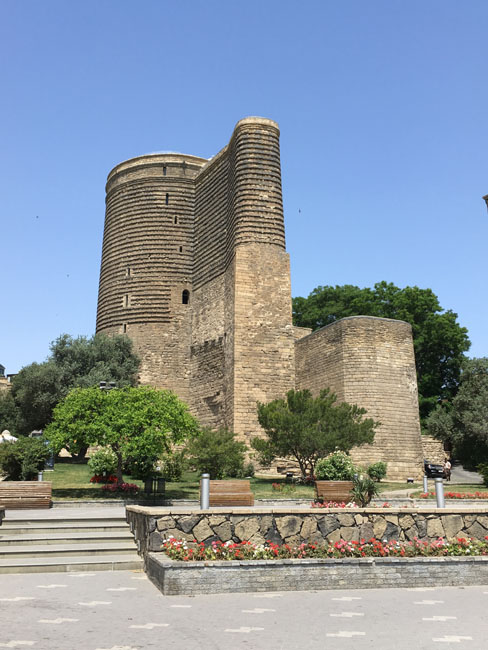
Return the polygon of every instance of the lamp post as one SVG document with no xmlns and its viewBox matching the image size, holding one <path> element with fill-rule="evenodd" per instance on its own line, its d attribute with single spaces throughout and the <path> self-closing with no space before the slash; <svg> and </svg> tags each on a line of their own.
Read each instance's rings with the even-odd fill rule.
<svg viewBox="0 0 488 650">
<path fill-rule="evenodd" d="M 99 388 L 102 390 L 111 390 L 116 388 L 116 383 L 113 381 L 108 382 L 104 381 L 100 381 L 99 384 Z"/>
</svg>

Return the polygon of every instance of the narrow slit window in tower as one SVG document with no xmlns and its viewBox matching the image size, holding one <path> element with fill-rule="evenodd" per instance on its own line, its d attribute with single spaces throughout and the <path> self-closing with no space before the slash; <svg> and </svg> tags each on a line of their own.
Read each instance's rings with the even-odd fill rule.
<svg viewBox="0 0 488 650">
<path fill-rule="evenodd" d="M 177 224 L 178 222 L 178 217 L 176 216 L 174 216 L 174 224 Z"/>
<path fill-rule="evenodd" d="M 167 169 L 166 166 L 163 166 L 163 174 L 165 177 L 167 173 Z"/>
<path fill-rule="evenodd" d="M 166 193 L 165 200 L 166 205 L 170 204 L 169 203 L 169 193 Z"/>
<path fill-rule="evenodd" d="M 127 331 L 127 324 L 125 323 L 123 323 L 123 333 L 125 334 Z"/>
<path fill-rule="evenodd" d="M 126 271 L 126 277 L 131 277 L 131 267 L 129 266 L 127 266 Z"/>
<path fill-rule="evenodd" d="M 183 247 L 181 246 L 180 245 L 179 250 L 180 253 L 183 252 Z"/>
<path fill-rule="evenodd" d="M 185 289 L 182 293 L 182 304 L 189 304 L 190 293 L 189 291 Z"/>
<path fill-rule="evenodd" d="M 129 307 L 129 295 L 127 294 L 125 294 L 124 299 L 124 305 L 125 307 Z"/>
</svg>

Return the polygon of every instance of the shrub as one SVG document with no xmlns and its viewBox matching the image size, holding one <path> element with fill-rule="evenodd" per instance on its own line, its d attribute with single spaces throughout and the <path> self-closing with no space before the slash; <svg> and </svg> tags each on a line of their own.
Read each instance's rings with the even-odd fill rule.
<svg viewBox="0 0 488 650">
<path fill-rule="evenodd" d="M 163 456 L 160 463 L 161 467 L 161 475 L 169 481 L 180 481 L 184 470 L 187 464 L 186 455 L 186 450 L 182 450 L 176 452 L 165 454 Z"/>
<path fill-rule="evenodd" d="M 357 470 L 349 456 L 345 452 L 337 451 L 327 457 L 319 460 L 316 465 L 315 472 L 316 478 L 319 480 L 331 480 L 335 481 L 342 480 L 352 480 Z"/>
<path fill-rule="evenodd" d="M 356 476 L 354 479 L 354 485 L 351 493 L 353 501 L 360 507 L 366 507 L 373 497 L 377 495 L 379 491 L 379 488 L 377 482 L 373 480 L 368 476 Z"/>
<path fill-rule="evenodd" d="M 250 462 L 245 465 L 244 465 L 242 470 L 241 470 L 236 474 L 236 478 L 241 478 L 243 479 L 247 478 L 251 478 L 255 476 L 255 469 L 254 464 Z"/>
<path fill-rule="evenodd" d="M 482 463 L 477 466 L 477 470 L 481 475 L 483 477 L 484 485 L 488 487 L 488 463 Z"/>
<path fill-rule="evenodd" d="M 387 463 L 381 461 L 370 465 L 366 470 L 369 477 L 373 480 L 379 482 L 386 476 L 387 470 Z"/>
<path fill-rule="evenodd" d="M 206 428 L 201 431 L 198 437 L 191 441 L 188 447 L 188 453 L 192 464 L 197 471 L 209 473 L 211 479 L 236 478 L 244 469 L 245 452 L 247 448 L 245 444 L 236 440 L 234 433 L 224 428 L 217 430 Z"/>
<path fill-rule="evenodd" d="M 114 452 L 108 448 L 101 448 L 93 454 L 88 461 L 88 465 L 94 475 L 101 476 L 105 473 L 106 475 L 115 474 L 117 467 L 117 458 Z"/>
<path fill-rule="evenodd" d="M 152 458 L 142 457 L 133 457 L 126 458 L 123 465 L 125 473 L 129 474 L 133 478 L 143 480 L 156 474 L 155 463 Z"/>
<path fill-rule="evenodd" d="M 9 480 L 31 480 L 36 478 L 38 472 L 42 470 L 51 452 L 46 440 L 42 438 L 35 438 L 21 437 L 15 442 L 5 442 L 0 445 L 0 467 L 1 473 L 5 474 Z"/>
</svg>

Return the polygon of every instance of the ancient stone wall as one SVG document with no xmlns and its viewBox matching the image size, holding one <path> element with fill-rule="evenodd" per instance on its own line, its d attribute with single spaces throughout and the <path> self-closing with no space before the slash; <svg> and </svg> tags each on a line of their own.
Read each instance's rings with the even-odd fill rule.
<svg viewBox="0 0 488 650">
<path fill-rule="evenodd" d="M 444 446 L 443 442 L 430 436 L 425 434 L 421 436 L 421 441 L 423 453 L 423 458 L 432 463 L 443 464 L 446 458 L 450 456 L 450 454 L 444 450 Z"/>
<path fill-rule="evenodd" d="M 382 424 L 376 430 L 374 443 L 354 449 L 351 454 L 355 462 L 365 465 L 382 460 L 388 463 L 388 475 L 390 479 L 404 480 L 409 477 L 419 479 L 423 472 L 423 455 L 421 443 L 415 363 L 411 326 L 405 322 L 373 317 L 359 316 L 340 320 L 296 342 L 297 387 L 310 389 L 315 395 L 322 388 L 328 387 L 337 394 L 339 400 L 357 404 L 367 410 L 367 416 Z"/>
</svg>

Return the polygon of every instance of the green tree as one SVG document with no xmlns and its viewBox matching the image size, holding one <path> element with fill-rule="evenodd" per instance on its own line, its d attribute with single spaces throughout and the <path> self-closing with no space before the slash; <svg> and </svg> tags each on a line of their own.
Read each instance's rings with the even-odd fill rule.
<svg viewBox="0 0 488 650">
<path fill-rule="evenodd" d="M 316 287 L 308 298 L 298 297 L 293 299 L 293 315 L 295 325 L 317 329 L 345 317 L 359 315 L 367 315 L 408 321 L 412 326 L 418 381 L 420 415 L 423 420 L 440 401 L 452 399 L 457 392 L 464 355 L 470 345 L 466 328 L 460 326 L 457 320 L 457 314 L 450 310 L 444 311 L 432 290 L 415 287 L 398 288 L 393 283 L 379 282 L 372 288 L 360 288 L 353 285 Z"/>
<path fill-rule="evenodd" d="M 152 471 L 155 462 L 162 454 L 170 452 L 174 445 L 179 445 L 197 433 L 198 427 L 196 420 L 191 416 L 186 405 L 171 392 L 158 390 L 148 387 L 130 387 L 108 391 L 103 391 L 96 387 L 74 389 L 54 409 L 52 422 L 47 426 L 45 433 L 55 452 L 65 447 L 70 451 L 77 451 L 81 446 L 98 445 L 111 448 L 117 457 L 117 482 L 122 483 L 122 466 L 124 460 L 129 459 L 146 470 L 146 475 Z"/>
<path fill-rule="evenodd" d="M 432 435 L 453 445 L 453 454 L 468 467 L 474 468 L 480 463 L 488 461 L 488 357 L 466 360 L 463 366 L 458 393 L 450 403 L 440 404 L 428 417 L 426 423 L 427 429 Z"/>
<path fill-rule="evenodd" d="M 205 472 L 209 473 L 211 479 L 220 479 L 236 477 L 242 474 L 245 460 L 246 444 L 236 440 L 234 433 L 224 428 L 215 431 L 209 428 L 204 428 L 198 437 L 192 440 L 188 447 L 188 455 L 191 463 L 200 473 Z"/>
<path fill-rule="evenodd" d="M 0 433 L 6 429 L 13 433 L 17 431 L 18 427 L 19 412 L 10 390 L 0 391 Z"/>
<path fill-rule="evenodd" d="M 17 412 L 17 423 L 16 432 L 22 434 L 28 433 L 34 429 L 43 429 L 51 420 L 54 407 L 72 388 L 98 385 L 100 381 L 114 381 L 120 387 L 136 384 L 139 360 L 132 350 L 132 342 L 127 336 L 119 335 L 110 336 L 98 334 L 90 338 L 81 336 L 76 338 L 63 334 L 51 344 L 49 357 L 45 363 L 33 363 L 25 367 L 13 378 L 11 391 Z"/>
<path fill-rule="evenodd" d="M 269 466 L 275 458 L 291 456 L 297 460 L 303 477 L 308 474 L 313 475 L 316 462 L 336 450 L 348 451 L 354 447 L 373 442 L 375 428 L 380 424 L 364 416 L 367 410 L 347 403 L 337 403 L 337 396 L 326 389 L 321 391 L 319 397 L 313 397 L 309 390 L 297 391 L 292 390 L 287 393 L 286 399 L 279 399 L 266 404 L 258 403 L 258 419 L 266 434 L 266 438 L 253 438 L 251 444 L 258 453 L 260 462 L 265 466 Z"/>
</svg>

